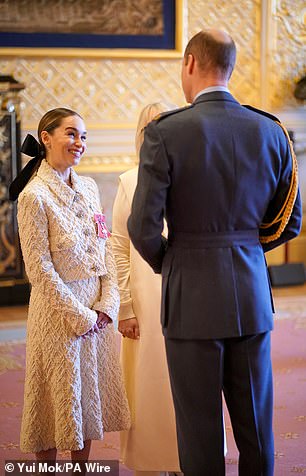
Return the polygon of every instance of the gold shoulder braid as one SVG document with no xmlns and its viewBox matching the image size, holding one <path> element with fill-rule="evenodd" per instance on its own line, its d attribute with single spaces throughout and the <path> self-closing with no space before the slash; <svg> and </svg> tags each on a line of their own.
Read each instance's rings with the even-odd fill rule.
<svg viewBox="0 0 306 476">
<path fill-rule="evenodd" d="M 273 226 L 273 225 L 277 225 L 277 229 L 272 235 L 264 236 L 260 236 L 260 243 L 268 243 L 275 240 L 279 238 L 283 232 L 291 216 L 297 195 L 298 189 L 298 169 L 296 156 L 294 151 L 292 142 L 286 129 L 280 122 L 276 121 L 277 124 L 281 127 L 285 134 L 287 138 L 289 145 L 291 154 L 292 162 L 292 170 L 290 186 L 285 200 L 280 210 L 275 218 L 269 223 L 262 223 L 260 228 L 265 230 Z"/>
<path fill-rule="evenodd" d="M 289 189 L 283 204 L 276 216 L 271 222 L 263 222 L 260 226 L 260 230 L 265 230 L 265 234 L 260 236 L 260 242 L 264 244 L 274 241 L 281 236 L 290 219 L 298 192 L 298 170 L 297 161 L 292 142 L 286 129 L 277 118 L 264 111 L 259 110 L 249 106 L 243 106 L 253 111 L 268 117 L 281 127 L 287 139 L 289 145 L 292 162 L 292 171 Z M 269 233 L 269 228 L 272 228 L 270 235 Z"/>
</svg>

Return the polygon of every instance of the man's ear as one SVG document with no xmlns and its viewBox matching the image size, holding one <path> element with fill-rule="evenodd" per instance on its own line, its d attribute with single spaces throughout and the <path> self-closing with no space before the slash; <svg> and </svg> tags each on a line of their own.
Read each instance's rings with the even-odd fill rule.
<svg viewBox="0 0 306 476">
<path fill-rule="evenodd" d="M 195 59 L 193 55 L 192 54 L 188 54 L 187 61 L 187 71 L 190 76 L 192 74 L 194 69 Z"/>
</svg>

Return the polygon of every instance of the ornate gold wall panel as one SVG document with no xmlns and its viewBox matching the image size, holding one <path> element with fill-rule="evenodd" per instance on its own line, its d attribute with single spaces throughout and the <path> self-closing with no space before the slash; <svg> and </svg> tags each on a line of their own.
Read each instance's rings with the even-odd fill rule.
<svg viewBox="0 0 306 476">
<path fill-rule="evenodd" d="M 272 7 L 272 15 L 274 38 L 272 38 L 271 50 L 270 59 L 271 57 L 270 71 L 271 71 L 269 84 L 270 100 L 270 105 L 272 109 L 278 109 L 284 106 L 293 106 L 298 104 L 293 95 L 295 84 L 302 76 L 306 74 L 306 14 L 306 5 L 305 0 L 274 0 Z"/>
<path fill-rule="evenodd" d="M 87 127 L 97 127 L 109 124 L 113 125 L 135 123 L 140 109 L 147 103 L 158 100 L 167 100 L 176 104 L 182 104 L 183 96 L 180 87 L 180 61 L 176 60 L 159 61 L 117 60 L 59 59 L 49 58 L 43 59 L 13 58 L 0 61 L 2 74 L 13 74 L 16 79 L 22 78 L 26 85 L 22 100 L 23 116 L 23 127 L 27 129 L 33 129 L 44 112 L 59 105 L 70 107 L 78 111 L 86 120 Z"/>
</svg>

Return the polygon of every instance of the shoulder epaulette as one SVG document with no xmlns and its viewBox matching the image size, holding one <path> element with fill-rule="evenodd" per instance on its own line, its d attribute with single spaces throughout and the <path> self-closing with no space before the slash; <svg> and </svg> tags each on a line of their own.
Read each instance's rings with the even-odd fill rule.
<svg viewBox="0 0 306 476">
<path fill-rule="evenodd" d="M 266 117 L 274 121 L 275 122 L 281 122 L 277 117 L 267 112 L 254 107 L 249 105 L 244 105 L 242 106 L 250 110 Z"/>
<path fill-rule="evenodd" d="M 281 236 L 290 219 L 298 192 L 298 174 L 297 161 L 293 147 L 293 144 L 287 130 L 278 118 L 267 112 L 248 105 L 243 105 L 245 108 L 262 115 L 272 120 L 281 127 L 287 140 L 290 150 L 292 162 L 292 171 L 290 185 L 285 200 L 276 216 L 269 222 L 265 223 L 263 222 L 260 226 L 260 243 L 268 243 L 276 240 Z"/>
<path fill-rule="evenodd" d="M 192 104 L 181 108 L 179 108 L 172 110 L 164 112 L 161 113 L 154 117 L 153 121 L 159 121 L 165 118 L 180 112 L 188 109 L 192 107 Z"/>
</svg>

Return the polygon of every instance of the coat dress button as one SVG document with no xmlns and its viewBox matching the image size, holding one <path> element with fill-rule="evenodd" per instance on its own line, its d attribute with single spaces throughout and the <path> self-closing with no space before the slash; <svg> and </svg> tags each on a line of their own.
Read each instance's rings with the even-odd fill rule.
<svg viewBox="0 0 306 476">
<path fill-rule="evenodd" d="M 91 268 L 91 270 L 95 272 L 99 272 L 100 271 L 100 267 L 96 265 L 92 265 Z"/>
<path fill-rule="evenodd" d="M 80 194 L 79 196 L 78 192 L 76 192 L 73 198 L 74 201 L 77 202 L 80 200 Z"/>
</svg>

